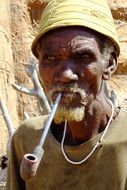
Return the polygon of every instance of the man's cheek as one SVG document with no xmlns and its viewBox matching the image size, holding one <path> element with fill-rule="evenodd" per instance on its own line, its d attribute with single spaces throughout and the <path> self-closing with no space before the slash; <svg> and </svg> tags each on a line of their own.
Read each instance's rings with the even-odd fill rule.
<svg viewBox="0 0 127 190">
<path fill-rule="evenodd" d="M 44 84 L 49 83 L 49 78 L 46 76 L 49 76 L 45 73 L 47 72 L 43 72 L 42 70 L 39 71 L 41 79 Z"/>
</svg>

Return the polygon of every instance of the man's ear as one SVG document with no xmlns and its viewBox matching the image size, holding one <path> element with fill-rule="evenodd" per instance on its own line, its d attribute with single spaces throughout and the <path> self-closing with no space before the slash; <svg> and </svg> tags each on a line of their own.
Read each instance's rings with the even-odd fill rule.
<svg viewBox="0 0 127 190">
<path fill-rule="evenodd" d="M 37 58 L 38 60 L 39 58 L 41 48 L 41 44 L 40 41 L 38 41 L 35 48 L 35 54 Z"/>
<path fill-rule="evenodd" d="M 117 67 L 117 59 L 115 53 L 112 53 L 110 56 L 109 62 L 107 68 L 104 69 L 103 74 L 103 79 L 105 80 L 109 80 L 111 76 L 112 76 L 115 71 Z"/>
</svg>

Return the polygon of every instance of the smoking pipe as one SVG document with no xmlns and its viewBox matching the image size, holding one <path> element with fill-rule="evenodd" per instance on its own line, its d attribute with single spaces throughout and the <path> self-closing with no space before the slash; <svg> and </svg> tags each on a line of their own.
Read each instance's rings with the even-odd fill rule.
<svg viewBox="0 0 127 190">
<path fill-rule="evenodd" d="M 58 106 L 61 98 L 62 97 L 62 93 L 59 93 L 57 96 L 53 106 L 47 122 L 45 126 L 44 130 L 39 143 L 34 149 L 32 153 L 25 154 L 20 166 L 20 173 L 21 177 L 25 180 L 28 180 L 34 177 L 35 176 L 40 162 L 42 158 L 44 153 L 44 149 L 42 148 L 47 135 L 52 121 L 53 119 Z"/>
</svg>

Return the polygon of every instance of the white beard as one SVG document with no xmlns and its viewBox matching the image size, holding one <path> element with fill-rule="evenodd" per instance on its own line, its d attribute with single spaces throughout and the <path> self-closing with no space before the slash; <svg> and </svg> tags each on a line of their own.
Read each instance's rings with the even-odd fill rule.
<svg viewBox="0 0 127 190">
<path fill-rule="evenodd" d="M 87 104 L 88 98 L 88 94 L 83 90 L 85 89 L 80 88 L 77 83 L 71 84 L 62 86 L 58 85 L 51 88 L 50 87 L 49 93 L 49 97 L 51 97 L 54 92 L 66 91 L 70 91 L 64 96 L 63 96 L 65 104 L 66 105 L 59 105 L 59 106 L 56 112 L 54 119 L 55 123 L 60 123 L 65 121 L 66 120 L 71 121 L 75 121 L 79 122 L 83 120 L 85 112 L 85 105 Z M 71 101 L 73 105 L 73 99 L 75 102 L 75 100 L 76 92 L 80 98 L 80 102 L 79 105 L 75 106 L 76 107 L 71 107 Z M 82 106 L 81 104 L 82 102 Z"/>
<path fill-rule="evenodd" d="M 79 122 L 83 120 L 84 116 L 85 108 L 84 106 L 79 106 L 81 107 L 71 108 L 67 109 L 66 107 L 59 107 L 55 115 L 54 120 L 56 124 L 57 122 L 57 124 L 65 121 L 66 120 L 71 121 L 75 121 Z"/>
</svg>

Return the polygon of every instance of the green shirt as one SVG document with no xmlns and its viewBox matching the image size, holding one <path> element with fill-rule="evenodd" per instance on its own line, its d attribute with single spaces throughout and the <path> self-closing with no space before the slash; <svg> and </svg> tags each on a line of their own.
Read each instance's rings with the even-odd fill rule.
<svg viewBox="0 0 127 190">
<path fill-rule="evenodd" d="M 74 165 L 69 163 L 65 159 L 61 151 L 60 144 L 52 135 L 50 130 L 44 144 L 44 154 L 38 169 L 36 176 L 30 180 L 24 181 L 20 176 L 20 165 L 23 158 L 24 154 L 31 153 L 36 145 L 38 145 L 43 129 L 42 129 L 47 118 L 47 116 L 43 116 L 34 118 L 23 122 L 14 135 L 12 139 L 12 143 L 9 164 L 8 171 L 7 186 L 7 190 L 127 190 L 127 113 L 121 110 L 117 117 L 112 123 L 105 137 L 105 140 L 102 145 L 97 148 L 97 149 L 87 161 L 82 164 L 78 165 Z M 79 146 L 65 146 L 65 150 L 67 154 L 71 159 L 76 161 L 81 160 L 86 156 L 87 156 L 99 139 L 100 135 L 99 135 L 85 143 Z"/>
</svg>

